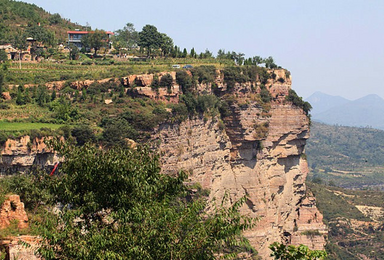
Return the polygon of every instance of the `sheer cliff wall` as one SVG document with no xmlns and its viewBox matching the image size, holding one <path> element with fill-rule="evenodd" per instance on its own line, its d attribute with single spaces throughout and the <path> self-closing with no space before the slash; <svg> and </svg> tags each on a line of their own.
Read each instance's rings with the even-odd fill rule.
<svg viewBox="0 0 384 260">
<path fill-rule="evenodd" d="M 252 91 L 249 84 L 237 84 L 235 90 L 237 102 L 233 102 L 230 106 L 231 114 L 222 119 L 211 119 L 197 118 L 178 124 L 164 124 L 158 130 L 156 136 L 158 140 L 164 173 L 184 170 L 189 173 L 191 181 L 200 183 L 204 189 L 210 189 L 210 200 L 219 200 L 228 192 L 232 201 L 236 200 L 245 195 L 249 196 L 246 204 L 241 210 L 243 214 L 260 218 L 256 227 L 244 233 L 263 258 L 268 258 L 270 251 L 267 247 L 275 241 L 294 244 L 304 244 L 313 249 L 323 249 L 325 244 L 326 228 L 322 221 L 322 216 L 315 206 L 314 198 L 306 197 L 305 181 L 308 171 L 307 162 L 304 155 L 306 140 L 309 136 L 309 120 L 303 110 L 286 101 L 285 98 L 290 88 L 290 79 L 283 83 L 274 83 L 270 81 L 267 87 L 273 98 L 269 112 L 265 110 L 258 100 L 252 98 Z M 218 85 L 225 92 L 226 85 Z"/>
</svg>

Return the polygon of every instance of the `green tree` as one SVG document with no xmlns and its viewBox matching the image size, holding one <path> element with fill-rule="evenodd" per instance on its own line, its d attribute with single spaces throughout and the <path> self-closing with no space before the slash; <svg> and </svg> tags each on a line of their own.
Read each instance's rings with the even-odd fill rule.
<svg viewBox="0 0 384 260">
<path fill-rule="evenodd" d="M 120 29 L 115 32 L 113 43 L 114 48 L 118 50 L 121 55 L 121 49 L 125 48 L 123 49 L 131 50 L 137 46 L 138 44 L 138 40 L 139 36 L 132 23 L 127 23 L 124 27 L 123 29 Z"/>
<path fill-rule="evenodd" d="M 12 42 L 13 47 L 17 49 L 19 53 L 19 67 L 21 70 L 21 59 L 22 59 L 21 55 L 22 51 L 26 49 L 27 48 L 27 44 L 26 37 L 27 36 L 23 35 L 19 30 L 14 36 L 11 42 Z"/>
<path fill-rule="evenodd" d="M 27 104 L 25 102 L 23 93 L 21 89 L 19 88 L 17 93 L 16 102 L 17 105 L 23 105 Z"/>
<path fill-rule="evenodd" d="M 4 71 L 2 70 L 0 70 L 0 98 L 2 98 L 1 94 L 3 93 L 4 76 Z"/>
<path fill-rule="evenodd" d="M 79 48 L 75 45 L 72 43 L 69 45 L 70 53 L 69 51 L 69 56 L 71 60 L 78 60 L 79 58 Z"/>
<path fill-rule="evenodd" d="M 93 131 L 89 126 L 85 125 L 81 126 L 78 126 L 73 129 L 72 130 L 71 132 L 72 136 L 76 138 L 76 141 L 77 145 L 83 145 L 88 142 L 90 142 L 92 143 L 96 141 L 96 137 Z"/>
<path fill-rule="evenodd" d="M 55 100 L 57 95 L 55 90 L 53 90 L 51 96 L 51 101 L 54 101 Z"/>
<path fill-rule="evenodd" d="M 187 50 L 186 49 L 186 48 L 183 49 L 182 58 L 186 58 L 188 54 Z"/>
<path fill-rule="evenodd" d="M 193 86 L 192 77 L 184 70 L 178 70 L 176 73 L 176 81 L 180 86 L 184 94 L 185 94 L 192 91 Z"/>
<path fill-rule="evenodd" d="M 1 49 L 0 52 L 0 64 L 1 64 L 7 61 L 8 59 L 7 53 L 6 53 L 4 49 Z"/>
<path fill-rule="evenodd" d="M 221 206 L 213 207 L 210 214 L 204 211 L 207 205 L 204 196 L 192 195 L 183 183 L 187 178 L 182 172 L 174 177 L 160 173 L 160 166 L 158 156 L 150 152 L 147 148 L 139 147 L 135 150 L 119 148 L 103 150 L 87 144 L 81 147 L 61 146 L 57 147 L 65 159 L 61 166 L 55 191 L 56 195 L 65 206 L 60 216 L 48 218 L 44 225 L 43 235 L 46 241 L 39 250 L 44 259 L 215 259 L 219 253 L 224 257 L 235 258 L 240 251 L 255 252 L 240 232 L 254 225 L 254 219 L 240 216 L 239 209 L 245 201 L 245 197 L 228 208 Z"/>
<path fill-rule="evenodd" d="M 266 68 L 271 68 L 269 69 L 277 68 L 277 66 L 274 62 L 273 57 L 269 56 L 268 58 L 264 59 L 264 61 Z"/>
<path fill-rule="evenodd" d="M 42 107 L 46 105 L 46 104 L 50 102 L 51 98 L 46 87 L 44 86 L 38 86 L 38 87 L 36 91 L 36 96 L 34 93 L 33 96 L 35 96 L 35 99 L 38 105 Z"/>
<path fill-rule="evenodd" d="M 51 15 L 48 20 L 49 20 L 50 25 L 57 25 L 61 23 L 62 22 L 62 18 L 61 18 L 60 14 L 56 13 L 52 15 Z"/>
<path fill-rule="evenodd" d="M 50 31 L 45 28 L 44 27 L 35 25 L 27 28 L 24 33 L 26 38 L 30 37 L 37 41 L 38 42 L 40 42 L 46 45 L 52 46 L 55 45 L 55 37 L 53 31 Z"/>
<path fill-rule="evenodd" d="M 160 49 L 162 41 L 163 41 L 163 37 L 161 33 L 159 33 L 156 27 L 152 25 L 145 25 L 142 30 L 139 34 L 139 39 L 138 44 L 143 50 L 144 48 L 149 58 L 152 54 L 154 50 Z"/>
<path fill-rule="evenodd" d="M 281 243 L 274 242 L 274 243 L 269 246 L 269 247 L 272 251 L 271 256 L 275 258 L 273 259 L 288 260 L 310 260 L 325 259 L 327 255 L 328 254 L 324 251 L 318 250 L 310 250 L 307 246 L 301 245 L 297 246 L 280 244 Z"/>
<path fill-rule="evenodd" d="M 190 57 L 192 58 L 196 58 L 196 52 L 194 48 L 192 48 L 190 52 Z"/>
<path fill-rule="evenodd" d="M 103 47 L 107 47 L 108 40 L 108 36 L 106 32 L 103 30 L 97 30 L 96 28 L 96 30 L 87 34 L 82 37 L 82 43 L 86 48 L 93 49 L 94 51 L 94 57 L 96 57 L 97 53 L 98 50 Z"/>
<path fill-rule="evenodd" d="M 161 38 L 160 48 L 163 56 L 168 56 L 166 55 L 170 54 L 173 49 L 173 41 L 170 37 L 163 33 L 161 34 L 162 40 Z"/>
<path fill-rule="evenodd" d="M 168 74 L 163 75 L 160 80 L 159 82 L 159 86 L 162 87 L 166 87 L 169 91 L 172 87 L 173 85 L 173 78 L 170 74 L 166 73 Z"/>
</svg>

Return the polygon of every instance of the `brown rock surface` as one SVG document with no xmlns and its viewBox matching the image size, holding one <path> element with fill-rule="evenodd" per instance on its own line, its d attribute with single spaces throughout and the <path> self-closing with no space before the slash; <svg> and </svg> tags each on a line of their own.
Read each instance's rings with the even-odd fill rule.
<svg viewBox="0 0 384 260">
<path fill-rule="evenodd" d="M 33 165 L 45 167 L 52 166 L 57 162 L 61 160 L 59 156 L 47 147 L 44 142 L 45 138 L 36 138 L 33 140 L 28 136 L 23 136 L 16 140 L 12 139 L 8 139 L 5 143 L 1 148 L 0 155 L 0 172 L 4 172 L 9 171 L 13 172 L 20 171 L 24 171 Z"/>
<path fill-rule="evenodd" d="M 9 92 L 3 92 L 2 94 L 2 98 L 5 100 L 11 100 L 12 99 Z"/>
<path fill-rule="evenodd" d="M 263 258 L 268 258 L 270 253 L 268 246 L 274 242 L 291 243 L 295 244 L 302 243 L 313 249 L 323 249 L 325 244 L 326 228 L 322 222 L 322 217 L 315 205 L 314 199 L 310 198 L 304 199 L 306 191 L 305 182 L 307 171 L 307 163 L 302 157 L 306 141 L 309 136 L 309 122 L 307 117 L 301 109 L 285 102 L 285 97 L 291 86 L 281 84 L 277 86 L 268 84 L 267 88 L 276 92 L 276 97 L 269 112 L 263 114 L 262 107 L 250 98 L 242 105 L 234 103 L 231 107 L 232 114 L 224 119 L 225 129 L 221 128 L 219 121 L 214 119 L 206 121 L 200 118 L 189 120 L 178 125 L 165 124 L 159 127 L 158 131 L 154 138 L 159 140 L 163 173 L 172 172 L 182 169 L 190 173 L 190 181 L 200 183 L 205 188 L 210 189 L 210 199 L 221 199 L 227 191 L 230 195 L 232 202 L 248 194 L 248 200 L 241 210 L 243 214 L 260 218 L 256 227 L 246 232 L 246 236 L 255 247 Z M 238 98 L 250 96 L 250 85 L 235 85 Z M 257 125 L 267 125 L 267 133 L 259 133 Z"/>
<path fill-rule="evenodd" d="M 28 217 L 24 209 L 24 203 L 21 202 L 20 199 L 19 195 L 7 195 L 5 200 L 1 207 L 0 212 L 0 229 L 3 229 L 8 227 L 11 225 L 12 221 L 17 221 L 18 225 L 18 228 L 23 229 L 28 227 Z"/>
<path fill-rule="evenodd" d="M 42 242 L 40 238 L 33 236 L 19 236 L 17 237 L 12 237 L 0 240 L 0 246 L 5 249 L 7 255 L 6 259 L 13 260 L 37 260 L 42 259 L 34 254 L 39 247 L 39 243 Z M 24 246 L 26 244 L 29 246 Z"/>
</svg>

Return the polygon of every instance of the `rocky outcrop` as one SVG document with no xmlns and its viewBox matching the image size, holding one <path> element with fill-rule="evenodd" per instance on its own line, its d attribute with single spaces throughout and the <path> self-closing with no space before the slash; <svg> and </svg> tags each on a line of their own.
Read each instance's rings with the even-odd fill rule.
<svg viewBox="0 0 384 260">
<path fill-rule="evenodd" d="M 33 260 L 42 259 L 35 255 L 40 243 L 41 239 L 37 237 L 33 236 L 11 236 L 9 237 L 2 237 L 0 240 L 0 248 L 3 254 L 5 252 L 5 259 L 15 260 L 18 259 Z M 19 195 L 13 195 L 6 195 L 5 200 L 1 206 L 0 211 L 0 229 L 12 228 L 25 229 L 29 227 L 27 214 L 24 208 L 24 203 L 21 202 Z M 17 227 L 12 226 L 13 223 L 17 223 Z"/>
<path fill-rule="evenodd" d="M 33 236 L 19 236 L 17 237 L 12 237 L 0 240 L 0 247 L 5 250 L 6 255 L 6 259 L 13 260 L 38 260 L 42 258 L 35 254 L 42 240 L 37 237 Z"/>
<path fill-rule="evenodd" d="M 44 137 L 31 139 L 30 136 L 24 136 L 17 139 L 8 139 L 1 148 L 0 155 L 0 173 L 4 174 L 5 173 L 9 174 L 17 172 L 22 172 L 29 171 L 33 166 L 38 167 L 42 167 L 46 168 L 52 167 L 56 162 L 60 161 L 60 157 L 50 149 L 46 145 L 44 141 L 45 139 Z"/>
<path fill-rule="evenodd" d="M 5 100 L 11 100 L 12 99 L 10 93 L 8 92 L 2 92 L 2 93 L 1 97 Z"/>
<path fill-rule="evenodd" d="M 314 198 L 306 198 L 305 180 L 308 172 L 307 163 L 303 156 L 306 140 L 309 136 L 309 121 L 303 110 L 285 101 L 285 97 L 288 93 L 290 80 L 277 83 L 270 81 L 268 87 L 274 99 L 269 110 L 253 97 L 249 84 L 237 85 L 235 91 L 237 98 L 230 106 L 231 114 L 222 120 L 218 119 L 197 118 L 177 125 L 165 124 L 160 127 L 154 138 L 158 140 L 162 163 L 163 173 L 173 172 L 181 169 L 189 173 L 190 182 L 198 182 L 206 189 L 210 189 L 210 200 L 217 200 L 223 198 L 224 194 L 228 193 L 232 201 L 237 200 L 245 195 L 249 198 L 241 210 L 242 214 L 259 218 L 257 226 L 244 234 L 264 258 L 268 258 L 270 251 L 267 247 L 275 241 L 294 244 L 305 244 L 313 249 L 323 249 L 325 244 L 326 227 L 322 222 L 322 217 L 315 205 Z M 220 86 L 225 92 L 225 85 Z"/>
<path fill-rule="evenodd" d="M 24 203 L 21 202 L 20 199 L 19 195 L 7 195 L 5 200 L 1 206 L 0 213 L 0 229 L 4 229 L 10 226 L 12 222 L 16 221 L 19 229 L 23 229 L 28 227 L 28 217 L 24 209 Z"/>
</svg>

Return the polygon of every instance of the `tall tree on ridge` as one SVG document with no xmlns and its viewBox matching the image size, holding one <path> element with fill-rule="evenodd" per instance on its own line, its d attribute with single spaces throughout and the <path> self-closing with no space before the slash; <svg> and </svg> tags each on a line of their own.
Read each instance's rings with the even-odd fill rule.
<svg viewBox="0 0 384 260">
<path fill-rule="evenodd" d="M 152 25 L 145 25 L 142 30 L 139 34 L 139 40 L 138 44 L 141 48 L 145 49 L 148 57 L 152 55 L 153 51 L 160 48 L 163 37 L 162 37 L 161 33 L 159 33 L 156 27 Z"/>
</svg>

